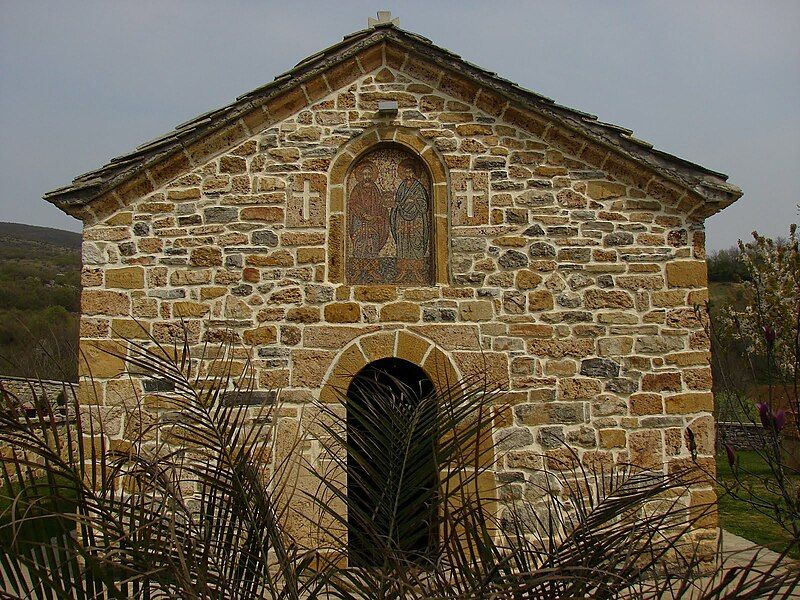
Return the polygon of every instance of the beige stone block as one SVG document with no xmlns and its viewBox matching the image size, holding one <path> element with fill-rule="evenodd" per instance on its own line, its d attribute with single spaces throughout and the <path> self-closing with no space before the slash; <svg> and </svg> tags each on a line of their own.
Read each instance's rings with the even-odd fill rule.
<svg viewBox="0 0 800 600">
<path fill-rule="evenodd" d="M 380 310 L 380 320 L 386 322 L 403 322 L 414 323 L 420 321 L 420 308 L 417 303 L 404 301 L 397 302 L 385 305 Z"/>
<path fill-rule="evenodd" d="M 410 334 L 406 332 L 402 331 L 398 333 L 397 348 L 396 353 L 398 357 L 409 361 L 417 365 L 421 364 L 424 357 L 431 345 L 431 343 L 424 339 Z"/>
<path fill-rule="evenodd" d="M 707 286 L 707 270 L 705 261 L 691 260 L 693 261 L 675 261 L 667 263 L 666 268 L 666 277 L 668 286 L 672 288 L 702 288 Z"/>
<path fill-rule="evenodd" d="M 81 310 L 83 315 L 115 315 L 126 316 L 130 314 L 130 299 L 127 294 L 104 290 L 83 290 L 81 294 Z"/>
<path fill-rule="evenodd" d="M 103 283 L 103 269 L 99 267 L 92 267 L 84 266 L 81 271 L 80 282 L 81 287 L 84 288 L 101 286 Z"/>
<path fill-rule="evenodd" d="M 707 528 L 712 529 L 718 527 L 718 520 L 717 497 L 713 489 L 699 490 L 695 489 L 690 491 L 690 515 L 689 517 L 692 522 L 692 528 Z"/>
<path fill-rule="evenodd" d="M 458 351 L 453 353 L 456 362 L 463 375 L 484 380 L 503 389 L 507 388 L 509 377 L 508 354 L 501 352 L 464 352 Z"/>
<path fill-rule="evenodd" d="M 713 394 L 710 392 L 691 392 L 689 393 L 678 394 L 665 398 L 666 413 L 671 414 L 688 414 L 702 412 L 709 412 L 713 410 Z"/>
<path fill-rule="evenodd" d="M 306 97 L 302 89 L 298 88 L 294 88 L 271 99 L 266 103 L 266 107 L 272 120 L 280 120 L 298 111 L 307 105 Z"/>
<path fill-rule="evenodd" d="M 286 312 L 286 320 L 290 322 L 305 323 L 315 323 L 320 321 L 320 309 L 317 307 L 307 306 L 291 307 Z"/>
<path fill-rule="evenodd" d="M 306 264 L 321 264 L 325 262 L 325 247 L 305 247 L 297 249 L 297 263 L 301 265 Z"/>
<path fill-rule="evenodd" d="M 690 457 L 674 458 L 669 461 L 668 466 L 668 474 L 675 476 L 679 476 L 679 480 L 683 480 L 698 485 L 714 485 L 713 477 L 715 477 L 716 471 L 716 463 L 714 457 L 705 457 L 701 456 L 695 459 Z"/>
<path fill-rule="evenodd" d="M 629 458 L 631 463 L 644 469 L 660 469 L 664 463 L 663 445 L 661 432 L 652 430 L 644 430 L 642 431 L 632 431 L 628 435 Z"/>
<path fill-rule="evenodd" d="M 527 337 L 547 339 L 552 338 L 554 330 L 551 325 L 536 323 L 511 323 L 509 326 L 509 335 L 514 336 L 527 338 Z"/>
<path fill-rule="evenodd" d="M 214 299 L 223 296 L 227 292 L 227 288 L 220 286 L 213 286 L 211 287 L 207 287 L 201 288 L 200 292 L 200 296 L 202 300 Z"/>
<path fill-rule="evenodd" d="M 473 322 L 488 321 L 492 319 L 494 315 L 494 306 L 492 301 L 486 300 L 478 300 L 474 301 L 464 301 L 459 303 L 459 314 L 460 320 Z"/>
<path fill-rule="evenodd" d="M 210 283 L 212 275 L 211 271 L 203 269 L 204 270 L 181 270 L 173 272 L 170 278 L 171 285 L 178 287 L 197 285 L 200 285 Z"/>
<path fill-rule="evenodd" d="M 264 345 L 273 343 L 277 341 L 277 329 L 273 326 L 262 326 L 257 328 L 243 331 L 243 336 L 244 342 L 249 345 Z"/>
<path fill-rule="evenodd" d="M 319 326 L 309 326 L 305 328 L 303 336 L 303 343 L 304 347 L 339 349 L 343 348 L 357 337 L 376 331 L 378 326 L 360 326 L 356 327 L 348 326 L 333 326 L 321 325 Z"/>
<path fill-rule="evenodd" d="M 192 249 L 190 256 L 190 264 L 196 266 L 222 266 L 222 252 L 221 248 L 205 246 Z"/>
<path fill-rule="evenodd" d="M 280 389 L 289 386 L 289 369 L 266 369 L 260 371 L 258 378 L 260 389 L 273 390 Z"/>
<path fill-rule="evenodd" d="M 598 429 L 599 441 L 600 448 L 624 448 L 627 443 L 627 435 L 624 429 Z"/>
<path fill-rule="evenodd" d="M 560 358 L 567 356 L 578 358 L 583 358 L 593 353 L 594 347 L 593 339 L 564 339 L 560 340 L 544 339 L 528 339 L 526 342 L 526 347 L 530 355 L 543 357 Z"/>
<path fill-rule="evenodd" d="M 258 221 L 268 223 L 282 223 L 285 217 L 285 213 L 283 207 L 273 206 L 258 206 L 256 207 L 247 207 L 242 209 L 240 213 L 240 219 L 247 221 Z"/>
<path fill-rule="evenodd" d="M 292 367 L 291 372 L 291 386 L 296 387 L 318 388 L 321 386 L 323 378 L 336 354 L 335 352 L 322 350 L 302 350 L 298 349 L 291 352 Z"/>
<path fill-rule="evenodd" d="M 200 198 L 202 194 L 200 188 L 192 187 L 193 188 L 167 190 L 167 199 L 173 201 L 195 200 Z"/>
<path fill-rule="evenodd" d="M 82 378 L 79 382 L 76 392 L 76 398 L 80 405 L 102 405 L 105 401 L 105 392 L 103 383 L 86 378 Z"/>
<path fill-rule="evenodd" d="M 474 325 L 457 325 L 453 324 L 443 325 L 432 325 L 411 326 L 411 331 L 431 340 L 440 347 L 446 350 L 453 350 L 462 349 L 467 350 L 480 349 L 480 335 L 478 327 Z"/>
<path fill-rule="evenodd" d="M 79 376 L 84 376 L 96 378 L 107 378 L 116 377 L 125 370 L 125 358 L 127 354 L 127 349 L 125 343 L 109 340 L 81 340 L 79 347 Z"/>
<path fill-rule="evenodd" d="M 534 289 L 540 285 L 542 281 L 542 277 L 538 273 L 525 269 L 517 272 L 515 278 L 515 285 L 520 290 L 530 290 Z"/>
<path fill-rule="evenodd" d="M 641 386 L 643 391 L 657 392 L 670 391 L 680 391 L 682 388 L 681 376 L 680 372 L 665 372 L 661 373 L 644 373 Z"/>
<path fill-rule="evenodd" d="M 633 302 L 629 293 L 623 291 L 615 290 L 587 289 L 584 295 L 584 303 L 585 307 L 594 309 L 601 308 L 633 308 Z"/>
<path fill-rule="evenodd" d="M 705 367 L 698 369 L 684 369 L 683 374 L 683 379 L 690 390 L 710 390 L 713 383 L 713 379 L 711 375 L 711 367 Z"/>
<path fill-rule="evenodd" d="M 490 198 L 488 172 L 466 172 L 452 171 L 451 176 L 452 216 L 454 226 L 472 226 L 485 225 L 489 223 L 489 206 Z"/>
<path fill-rule="evenodd" d="M 715 421 L 713 415 L 706 415 L 694 419 L 689 423 L 688 428 L 691 429 L 694 436 L 696 447 L 696 451 L 700 454 L 704 454 L 709 455 L 715 453 Z"/>
<path fill-rule="evenodd" d="M 109 332 L 109 320 L 100 318 L 89 318 L 84 316 L 80 318 L 79 333 L 81 338 L 100 338 L 107 337 Z"/>
<path fill-rule="evenodd" d="M 609 338 L 603 338 L 598 340 L 598 352 L 600 356 L 622 356 L 630 354 L 632 351 L 634 341 L 632 337 L 613 337 Z"/>
<path fill-rule="evenodd" d="M 252 318 L 253 310 L 246 302 L 239 298 L 234 296 L 226 296 L 224 309 L 226 318 L 245 320 Z"/>
<path fill-rule="evenodd" d="M 637 393 L 630 396 L 630 410 L 631 414 L 636 416 L 662 414 L 664 411 L 662 394 L 652 393 Z"/>
<path fill-rule="evenodd" d="M 649 290 L 661 290 L 664 286 L 664 278 L 660 275 L 621 275 L 616 278 L 616 283 L 618 287 L 635 291 L 646 289 Z"/>
<path fill-rule="evenodd" d="M 389 285 L 372 285 L 370 286 L 355 286 L 353 289 L 355 300 L 361 302 L 381 303 L 396 300 L 398 296 L 398 290 L 397 286 Z"/>
<path fill-rule="evenodd" d="M 360 345 L 365 355 L 370 362 L 383 358 L 394 356 L 395 348 L 395 342 L 396 334 L 393 332 L 385 332 L 378 334 L 369 336 L 360 340 Z"/>
<path fill-rule="evenodd" d="M 350 84 L 362 75 L 361 69 L 357 61 L 353 59 L 348 59 L 328 70 L 325 74 L 326 79 L 330 88 L 335 90 L 340 89 Z"/>
<path fill-rule="evenodd" d="M 687 305 L 686 304 L 686 293 L 682 291 L 671 290 L 667 291 L 656 291 L 651 294 L 651 302 L 654 307 L 661 308 L 667 308 Z"/>
<path fill-rule="evenodd" d="M 120 212 L 112 216 L 105 221 L 107 225 L 111 226 L 132 225 L 132 213 L 127 211 L 125 212 Z"/>
<path fill-rule="evenodd" d="M 577 363 L 573 360 L 548 360 L 545 365 L 545 374 L 566 377 L 570 377 L 576 374 L 577 370 Z"/>
<path fill-rule="evenodd" d="M 602 392 L 602 385 L 600 381 L 593 379 L 585 378 L 562 378 L 558 380 L 558 399 L 569 400 L 592 399 Z"/>
<path fill-rule="evenodd" d="M 616 198 L 624 196 L 626 193 L 626 187 L 620 184 L 603 181 L 588 181 L 586 192 L 589 197 L 596 200 L 603 200 Z"/>
<path fill-rule="evenodd" d="M 144 268 L 138 267 L 127 267 L 115 269 L 109 269 L 105 271 L 105 284 L 107 288 L 140 289 L 144 288 Z"/>
<path fill-rule="evenodd" d="M 539 290 L 528 293 L 528 307 L 530 311 L 552 310 L 554 306 L 553 294 L 548 291 L 544 290 Z"/>
<path fill-rule="evenodd" d="M 307 231 L 284 231 L 280 237 L 280 244 L 287 246 L 318 246 L 325 243 L 325 235 L 323 232 Z"/>
<path fill-rule="evenodd" d="M 158 302 L 155 298 L 139 297 L 132 298 L 131 313 L 132 317 L 147 318 L 154 318 L 158 316 Z"/>
<path fill-rule="evenodd" d="M 196 318 L 205 316 L 209 311 L 210 309 L 208 305 L 200 303 L 187 301 L 177 301 L 172 304 L 173 311 L 173 315 L 175 318 L 188 317 L 192 317 Z"/>
<path fill-rule="evenodd" d="M 152 201 L 150 202 L 142 202 L 136 206 L 137 213 L 162 214 L 170 213 L 174 211 L 175 207 L 174 203 L 168 202 L 156 202 Z"/>
<path fill-rule="evenodd" d="M 149 322 L 137 321 L 130 319 L 112 319 L 111 326 L 112 335 L 115 337 L 128 340 L 139 340 L 148 339 L 149 336 L 150 326 Z"/>
<path fill-rule="evenodd" d="M 109 380 L 106 384 L 106 403 L 110 405 L 119 406 L 123 406 L 129 409 L 136 408 L 141 400 L 142 387 L 139 380 L 125 377 L 119 379 Z"/>
<path fill-rule="evenodd" d="M 492 126 L 487 124 L 473 123 L 469 123 L 465 124 L 456 125 L 456 133 L 462 136 L 469 137 L 484 135 L 492 135 L 494 132 Z"/>
<path fill-rule="evenodd" d="M 357 303 L 351 302 L 341 302 L 326 305 L 324 308 L 324 316 L 326 321 L 338 323 L 342 323 L 359 322 L 361 313 L 360 307 Z"/>
<path fill-rule="evenodd" d="M 344 351 L 339 357 L 336 364 L 335 369 L 331 374 L 330 383 L 341 389 L 346 389 L 352 379 L 367 363 L 365 358 L 361 350 L 357 344 L 353 344 Z"/>
<path fill-rule="evenodd" d="M 422 366 L 425 371 L 431 378 L 434 384 L 439 391 L 450 389 L 459 381 L 458 375 L 450 359 L 444 352 L 439 349 L 434 347 L 429 353 Z"/>
<path fill-rule="evenodd" d="M 699 305 L 704 306 L 709 299 L 709 289 L 701 289 L 699 290 L 693 290 L 689 292 L 687 299 L 687 304 L 691 306 Z"/>
<path fill-rule="evenodd" d="M 328 228 L 328 278 L 333 283 L 340 283 L 344 281 L 344 258 L 343 260 L 344 242 L 343 215 L 339 214 L 337 215 L 331 215 Z"/>
</svg>

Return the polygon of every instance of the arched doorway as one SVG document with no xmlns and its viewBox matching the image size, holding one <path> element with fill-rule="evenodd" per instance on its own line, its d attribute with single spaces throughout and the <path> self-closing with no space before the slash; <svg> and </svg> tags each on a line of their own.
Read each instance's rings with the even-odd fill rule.
<svg viewBox="0 0 800 600">
<path fill-rule="evenodd" d="M 435 496 L 437 492 L 437 476 L 434 455 L 436 408 L 433 383 L 423 369 L 408 360 L 392 357 L 376 360 L 363 367 L 352 380 L 347 390 L 347 423 L 348 451 L 347 464 L 348 546 L 350 566 L 374 566 L 383 563 L 386 547 L 397 551 L 408 561 L 423 562 L 437 544 Z"/>
</svg>

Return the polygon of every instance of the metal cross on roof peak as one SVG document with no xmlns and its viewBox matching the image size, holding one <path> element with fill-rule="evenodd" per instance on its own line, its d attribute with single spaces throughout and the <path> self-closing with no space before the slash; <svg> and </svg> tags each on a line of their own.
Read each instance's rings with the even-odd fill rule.
<svg viewBox="0 0 800 600">
<path fill-rule="evenodd" d="M 391 11 L 377 11 L 377 19 L 370 17 L 368 19 L 368 27 L 375 27 L 379 25 L 384 25 L 399 26 L 400 18 L 392 18 Z"/>
</svg>

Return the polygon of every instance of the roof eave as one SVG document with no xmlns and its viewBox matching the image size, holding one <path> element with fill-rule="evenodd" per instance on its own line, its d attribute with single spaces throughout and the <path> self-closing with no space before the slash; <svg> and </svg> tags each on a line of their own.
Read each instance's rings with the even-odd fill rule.
<svg viewBox="0 0 800 600">
<path fill-rule="evenodd" d="M 115 158 L 101 168 L 75 178 L 72 184 L 47 193 L 42 197 L 70 214 L 99 196 L 114 189 L 165 158 L 183 150 L 212 132 L 233 124 L 244 114 L 323 71 L 374 45 L 389 41 L 432 62 L 441 68 L 457 72 L 481 86 L 497 91 L 513 102 L 603 146 L 649 169 L 659 176 L 684 189 L 700 195 L 712 206 L 727 206 L 742 195 L 741 189 L 727 182 L 727 176 L 654 148 L 647 142 L 635 138 L 630 130 L 600 121 L 593 115 L 557 104 L 553 100 L 531 91 L 468 62 L 448 50 L 435 46 L 427 38 L 390 26 L 380 26 L 353 33 L 341 41 L 302 61 L 290 71 L 278 76 L 271 82 L 239 97 L 230 105 L 204 113 L 178 126 L 175 130 L 141 145 L 132 153 Z"/>
</svg>

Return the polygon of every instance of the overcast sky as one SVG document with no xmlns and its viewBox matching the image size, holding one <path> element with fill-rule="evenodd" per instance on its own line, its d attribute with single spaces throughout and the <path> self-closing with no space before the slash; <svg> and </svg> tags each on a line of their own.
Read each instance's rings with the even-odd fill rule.
<svg viewBox="0 0 800 600">
<path fill-rule="evenodd" d="M 746 192 L 742 200 L 707 222 L 709 248 L 728 247 L 754 229 L 770 235 L 786 234 L 788 223 L 799 221 L 800 191 L 800 1 L 535 2 L 437 1 L 380 3 L 355 1 L 186 0 L 74 1 L 0 0 L 0 220 L 80 230 L 80 223 L 40 199 L 42 194 L 203 112 L 222 105 L 270 80 L 302 59 L 360 29 L 378 9 L 387 8 L 401 18 L 401 26 L 541 94 L 629 128 L 656 147 L 724 173 Z"/>
</svg>

